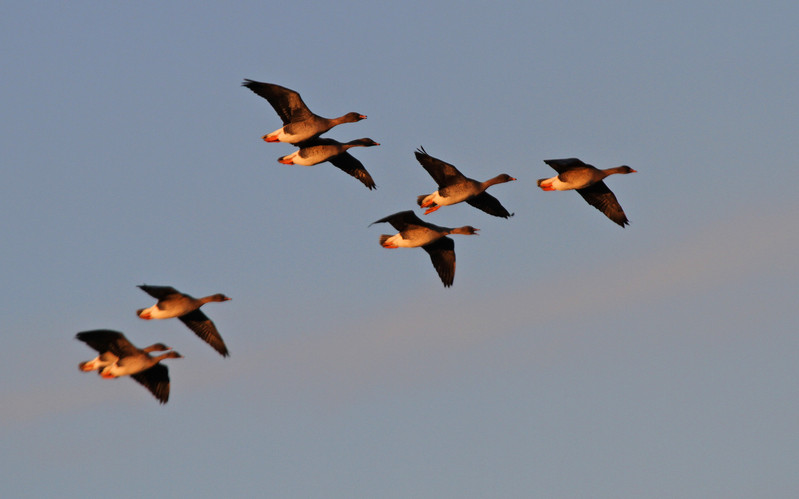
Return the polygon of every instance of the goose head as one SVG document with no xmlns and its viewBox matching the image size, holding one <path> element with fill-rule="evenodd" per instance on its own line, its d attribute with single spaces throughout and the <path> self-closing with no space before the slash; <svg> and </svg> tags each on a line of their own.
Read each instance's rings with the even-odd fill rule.
<svg viewBox="0 0 799 499">
<path fill-rule="evenodd" d="M 350 112 L 341 117 L 343 123 L 344 122 L 356 122 L 367 118 L 367 116 L 356 112 Z"/>
<path fill-rule="evenodd" d="M 381 145 L 379 143 L 369 138 L 362 138 L 360 139 L 354 140 L 349 143 L 349 144 L 354 145 L 366 147 L 377 146 Z"/>
<path fill-rule="evenodd" d="M 231 298 L 230 298 L 225 295 L 221 293 L 218 293 L 207 297 L 207 301 L 212 302 L 222 302 L 231 300 Z"/>
<path fill-rule="evenodd" d="M 453 228 L 451 232 L 452 234 L 471 235 L 480 235 L 476 233 L 480 230 L 471 226 L 462 226 L 464 227 Z"/>
</svg>

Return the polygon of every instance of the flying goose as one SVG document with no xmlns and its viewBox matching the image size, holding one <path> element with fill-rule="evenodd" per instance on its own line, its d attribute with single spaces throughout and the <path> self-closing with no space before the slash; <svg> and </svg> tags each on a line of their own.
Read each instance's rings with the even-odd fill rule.
<svg viewBox="0 0 799 499">
<path fill-rule="evenodd" d="M 615 196 L 602 180 L 606 177 L 613 174 L 626 174 L 633 173 L 637 171 L 626 165 L 605 169 L 598 169 L 575 158 L 545 160 L 543 160 L 559 174 L 553 177 L 537 180 L 538 186 L 545 191 L 560 190 L 575 190 L 590 204 L 606 215 L 610 219 L 622 227 L 630 223 Z"/>
<path fill-rule="evenodd" d="M 143 284 L 138 287 L 159 301 L 151 307 L 137 310 L 137 314 L 140 318 L 148 320 L 153 319 L 165 319 L 177 317 L 197 335 L 223 356 L 229 356 L 227 348 L 215 325 L 199 308 L 205 304 L 211 302 L 221 302 L 231 300 L 222 293 L 198 298 L 182 293 L 170 286 L 154 286 Z"/>
<path fill-rule="evenodd" d="M 508 218 L 513 215 L 506 210 L 497 199 L 486 192 L 487 188 L 493 185 L 517 180 L 506 173 L 501 174 L 482 182 L 466 177 L 454 166 L 427 154 L 421 146 L 415 153 L 417 160 L 438 184 L 438 190 L 430 194 L 417 196 L 417 204 L 423 208 L 428 208 L 424 214 L 432 213 L 442 206 L 452 205 L 463 201 L 491 215 L 504 218 Z"/>
<path fill-rule="evenodd" d="M 79 368 L 83 371 L 99 370 L 102 377 L 108 379 L 129 375 L 136 381 L 146 388 L 164 405 L 169 399 L 170 383 L 167 367 L 159 362 L 167 358 L 182 358 L 181 355 L 162 344 L 158 343 L 143 349 L 136 348 L 121 332 L 109 330 L 93 330 L 77 333 L 76 338 L 85 343 L 99 353 L 98 357 L 89 361 L 79 364 Z M 148 355 L 150 351 L 167 351 L 167 353 L 155 357 Z"/>
<path fill-rule="evenodd" d="M 364 147 L 378 146 L 380 144 L 368 138 L 363 138 L 343 143 L 330 139 L 312 139 L 299 144 L 300 149 L 288 155 L 278 158 L 278 162 L 285 164 L 291 164 L 307 166 L 312 166 L 327 161 L 360 181 L 371 190 L 377 188 L 371 176 L 360 161 L 346 151 L 351 148 L 359 146 Z"/>
<path fill-rule="evenodd" d="M 363 114 L 351 112 L 337 118 L 330 119 L 319 116 L 310 111 L 300 96 L 296 91 L 274 84 L 261 82 L 245 79 L 242 85 L 264 98 L 270 103 L 283 122 L 284 126 L 273 132 L 263 136 L 263 140 L 270 142 L 284 142 L 292 144 L 296 144 L 318 136 L 326 132 L 338 124 L 356 122 L 366 118 Z"/>
<path fill-rule="evenodd" d="M 466 226 L 455 228 L 443 227 L 428 223 L 422 220 L 410 210 L 393 214 L 376 221 L 371 224 L 387 222 L 400 232 L 394 235 L 380 235 L 379 242 L 384 248 L 415 247 L 422 247 L 430 256 L 431 260 L 445 287 L 449 287 L 453 284 L 456 260 L 453 240 L 446 236 L 450 234 L 476 235 L 479 230 L 471 226 Z"/>
</svg>

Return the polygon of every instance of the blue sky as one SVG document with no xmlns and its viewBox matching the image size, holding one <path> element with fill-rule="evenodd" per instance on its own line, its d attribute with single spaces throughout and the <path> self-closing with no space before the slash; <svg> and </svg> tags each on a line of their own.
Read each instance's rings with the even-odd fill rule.
<svg viewBox="0 0 799 499">
<path fill-rule="evenodd" d="M 799 459 L 796 314 L 799 240 L 796 151 L 799 111 L 796 18 L 795 3 L 647 2 L 435 2 L 315 4 L 146 2 L 119 4 L 80 2 L 7 2 L 0 10 L 4 73 L 2 162 L 4 351 L 0 365 L 0 484 L 4 497 L 169 496 L 220 497 L 795 497 L 799 492 L 794 463 Z M 457 271 L 453 288 L 444 289 L 423 251 L 381 249 L 374 220 L 407 208 L 435 185 L 412 155 L 418 146 L 478 179 L 506 172 L 520 180 L 491 190 L 515 216 L 507 221 L 458 204 L 428 216 L 439 225 L 479 227 L 480 237 L 456 237 Z M 355 151 L 379 186 L 374 192 L 329 165 L 298 167 L 276 163 L 292 147 L 259 140 L 281 124 L 268 103 L 239 85 L 245 77 L 298 89 L 311 109 L 328 118 L 356 110 L 369 119 L 336 128 L 327 135 L 343 141 L 368 136 L 383 145 Z M 121 330 L 137 345 L 165 341 L 186 357 L 169 361 L 172 397 L 165 407 L 132 380 L 103 380 L 75 369 L 93 353 L 73 335 L 96 327 Z M 627 163 L 639 173 L 607 179 L 632 223 L 624 230 L 570 192 L 540 192 L 534 180 L 553 175 L 542 159 L 576 156 L 601 168 Z M 232 353 L 224 360 L 177 321 L 141 321 L 134 314 L 153 300 L 135 287 L 139 284 L 171 285 L 196 296 L 225 292 L 233 301 L 206 305 Z"/>
</svg>

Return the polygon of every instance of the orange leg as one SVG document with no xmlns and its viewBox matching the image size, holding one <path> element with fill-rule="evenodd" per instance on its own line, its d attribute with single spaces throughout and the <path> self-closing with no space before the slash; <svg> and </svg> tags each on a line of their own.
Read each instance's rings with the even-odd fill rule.
<svg viewBox="0 0 799 499">
<path fill-rule="evenodd" d="M 424 214 L 426 215 L 431 213 L 439 209 L 441 207 L 437 205 L 438 206 L 435 206 L 426 210 Z"/>
</svg>

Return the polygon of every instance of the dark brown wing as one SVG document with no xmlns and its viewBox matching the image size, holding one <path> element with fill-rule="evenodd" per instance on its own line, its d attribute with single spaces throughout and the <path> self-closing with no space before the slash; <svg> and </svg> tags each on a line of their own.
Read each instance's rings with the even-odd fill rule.
<svg viewBox="0 0 799 499">
<path fill-rule="evenodd" d="M 457 168 L 450 164 L 433 157 L 426 153 L 424 149 L 420 147 L 415 153 L 416 158 L 423 167 L 437 183 L 439 188 L 458 183 L 466 178 Z"/>
<path fill-rule="evenodd" d="M 159 363 L 150 368 L 132 375 L 131 377 L 146 388 L 158 399 L 161 404 L 165 404 L 168 401 L 170 388 L 170 380 L 168 374 L 168 368 Z"/>
<path fill-rule="evenodd" d="M 77 333 L 76 338 L 100 353 L 110 352 L 119 357 L 133 354 L 138 352 L 137 348 L 129 342 L 123 334 L 119 332 L 110 330 L 92 330 L 83 332 Z"/>
<path fill-rule="evenodd" d="M 229 356 L 226 346 L 214 324 L 201 310 L 198 309 L 178 318 L 198 336 L 223 356 Z"/>
<path fill-rule="evenodd" d="M 628 220 L 616 197 L 603 181 L 599 181 L 586 188 L 580 189 L 576 191 L 590 204 L 602 212 L 610 219 L 622 227 L 629 224 Z"/>
<path fill-rule="evenodd" d="M 422 221 L 413 211 L 409 210 L 392 214 L 374 222 L 370 226 L 377 223 L 382 223 L 386 222 L 391 224 L 395 229 L 401 232 L 409 226 L 427 226 L 426 222 Z"/>
<path fill-rule="evenodd" d="M 455 271 L 456 260 L 454 248 L 454 241 L 448 237 L 442 237 L 436 241 L 422 247 L 430 256 L 432 263 L 443 283 L 445 287 L 449 287 L 453 284 Z"/>
<path fill-rule="evenodd" d="M 467 203 L 483 211 L 488 214 L 499 217 L 506 218 L 513 216 L 513 214 L 507 211 L 496 198 L 484 191 L 480 194 L 466 200 Z"/>
<path fill-rule="evenodd" d="M 564 159 L 556 159 L 544 160 L 544 162 L 554 169 L 558 174 L 560 174 L 572 169 L 580 167 L 589 167 L 592 165 L 588 165 L 577 158 L 566 158 Z"/>
<path fill-rule="evenodd" d="M 359 180 L 367 187 L 371 190 L 377 188 L 371 176 L 360 161 L 347 152 L 334 156 L 328 160 L 333 165 Z"/>
<path fill-rule="evenodd" d="M 248 88 L 258 95 L 264 98 L 270 103 L 281 119 L 284 125 L 294 122 L 304 121 L 315 116 L 309 109 L 296 91 L 274 84 L 266 83 L 245 79 L 242 85 Z"/>
<path fill-rule="evenodd" d="M 137 286 L 144 291 L 152 297 L 160 300 L 164 299 L 172 295 L 183 295 L 179 291 L 174 288 L 170 286 L 153 286 L 144 284 Z"/>
</svg>

